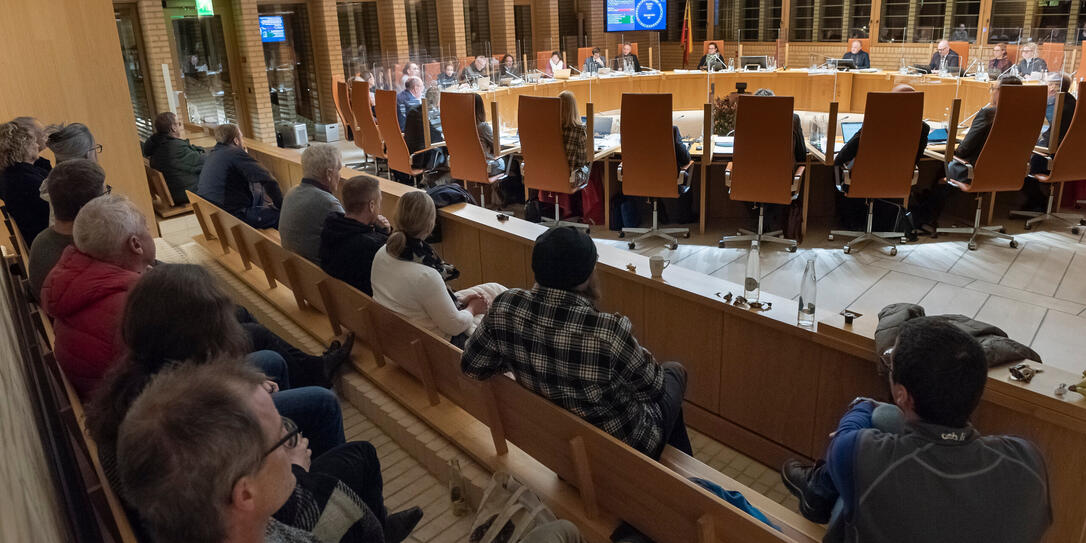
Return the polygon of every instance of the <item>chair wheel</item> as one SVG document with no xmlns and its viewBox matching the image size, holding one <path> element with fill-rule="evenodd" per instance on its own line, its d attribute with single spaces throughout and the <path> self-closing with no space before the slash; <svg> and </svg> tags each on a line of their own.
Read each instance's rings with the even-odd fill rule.
<svg viewBox="0 0 1086 543">
<path fill-rule="evenodd" d="M 624 238 L 625 236 L 625 232 L 620 231 L 618 234 L 619 239 L 620 238 Z"/>
<path fill-rule="evenodd" d="M 635 249 L 635 242 L 632 242 L 632 241 L 628 243 L 628 249 L 633 250 Z"/>
<path fill-rule="evenodd" d="M 889 255 L 892 256 L 896 256 L 898 252 L 896 247 L 892 247 L 889 252 Z"/>
<path fill-rule="evenodd" d="M 828 234 L 827 237 L 828 241 L 833 241 L 834 239 L 834 235 L 832 234 Z"/>
<path fill-rule="evenodd" d="M 843 247 L 843 250 L 844 254 L 850 254 L 851 248 L 851 247 L 847 245 Z"/>
<path fill-rule="evenodd" d="M 1080 228 L 1076 226 L 1077 227 L 1072 227 L 1071 230 L 1072 234 L 1077 235 L 1081 234 L 1080 233 Z"/>
<path fill-rule="evenodd" d="M 1024 230 L 1028 231 L 1032 230 L 1032 225 L 1031 225 L 1028 223 L 1027 223 L 1023 225 Z M 1003 232 L 1002 229 L 1001 232 Z"/>
<path fill-rule="evenodd" d="M 1086 219 L 1080 219 L 1079 224 L 1082 226 L 1086 226 Z"/>
<path fill-rule="evenodd" d="M 798 247 L 794 245 L 787 247 L 787 251 L 791 253 L 795 253 L 796 252 Z"/>
<path fill-rule="evenodd" d="M 900 238 L 900 244 L 905 244 L 909 242 L 910 240 L 907 238 L 909 237 L 904 237 Z"/>
<path fill-rule="evenodd" d="M 1009 247 L 1013 249 L 1018 247 L 1018 245 L 1017 241 L 1013 240 L 1010 240 L 1009 245 Z"/>
<path fill-rule="evenodd" d="M 677 243 L 673 243 L 671 244 L 665 244 L 665 247 L 670 250 L 676 250 L 678 245 Z"/>
<path fill-rule="evenodd" d="M 689 239 L 690 238 L 690 234 L 689 232 L 685 232 L 683 235 L 683 236 L 685 239 Z"/>
<path fill-rule="evenodd" d="M 1006 234 L 1006 229 L 1004 228 L 1000 228 L 999 232 L 1002 234 Z"/>
<path fill-rule="evenodd" d="M 726 248 L 726 242 L 722 241 L 718 241 L 718 248 Z"/>
<path fill-rule="evenodd" d="M 974 251 L 977 249 L 977 245 L 976 242 L 972 242 L 972 241 L 968 243 L 968 249 L 972 251 Z"/>
</svg>

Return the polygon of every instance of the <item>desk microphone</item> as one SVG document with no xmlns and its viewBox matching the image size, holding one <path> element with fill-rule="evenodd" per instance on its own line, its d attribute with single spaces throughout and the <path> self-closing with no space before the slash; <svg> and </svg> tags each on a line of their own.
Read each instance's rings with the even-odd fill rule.
<svg viewBox="0 0 1086 543">
<path fill-rule="evenodd" d="M 983 108 L 984 107 L 982 107 L 962 121 L 958 124 L 958 129 L 966 127 L 968 122 L 976 116 Z"/>
<path fill-rule="evenodd" d="M 969 74 L 969 70 L 979 62 L 979 59 L 974 59 L 961 74 L 963 77 L 967 77 Z"/>
</svg>

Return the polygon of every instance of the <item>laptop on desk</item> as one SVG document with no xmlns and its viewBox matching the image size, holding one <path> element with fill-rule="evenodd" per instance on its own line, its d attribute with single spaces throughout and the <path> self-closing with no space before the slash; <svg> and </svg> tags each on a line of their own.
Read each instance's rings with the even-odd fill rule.
<svg viewBox="0 0 1086 543">
<path fill-rule="evenodd" d="M 846 142 L 850 141 L 860 130 L 862 126 L 863 122 L 841 122 L 841 130 L 842 140 Z"/>
</svg>

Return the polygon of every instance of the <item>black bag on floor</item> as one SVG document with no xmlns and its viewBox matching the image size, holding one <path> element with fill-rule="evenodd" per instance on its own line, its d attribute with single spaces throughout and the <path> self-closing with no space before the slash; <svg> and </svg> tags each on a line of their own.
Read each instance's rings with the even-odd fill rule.
<svg viewBox="0 0 1086 543">
<path fill-rule="evenodd" d="M 698 218 L 693 205 L 694 200 L 693 196 L 694 190 L 689 190 L 684 193 L 681 193 L 678 198 L 660 198 L 658 208 L 660 216 L 659 219 L 662 224 L 686 224 L 696 222 Z"/>
</svg>

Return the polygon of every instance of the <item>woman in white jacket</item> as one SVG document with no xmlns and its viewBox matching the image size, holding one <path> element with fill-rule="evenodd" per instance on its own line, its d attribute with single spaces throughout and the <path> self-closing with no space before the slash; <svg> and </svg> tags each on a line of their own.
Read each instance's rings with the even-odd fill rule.
<svg viewBox="0 0 1086 543">
<path fill-rule="evenodd" d="M 455 267 L 443 261 L 425 240 L 434 229 L 436 218 L 436 208 L 430 196 L 421 190 L 404 194 L 398 202 L 393 231 L 384 248 L 378 251 L 371 268 L 371 282 L 375 301 L 460 346 L 474 330 L 494 298 L 506 288 L 495 283 L 489 283 L 453 293 L 446 283 L 457 278 L 460 272 Z"/>
</svg>

